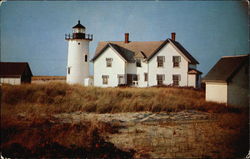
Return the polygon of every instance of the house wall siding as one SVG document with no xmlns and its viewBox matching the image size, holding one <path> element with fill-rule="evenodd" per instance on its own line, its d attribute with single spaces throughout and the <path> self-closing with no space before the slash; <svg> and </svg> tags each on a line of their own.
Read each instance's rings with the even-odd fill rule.
<svg viewBox="0 0 250 159">
<path fill-rule="evenodd" d="M 234 77 L 230 83 L 229 81 L 228 90 L 228 104 L 233 105 L 245 107 L 249 106 L 249 77 L 245 69 L 248 69 L 248 66 L 245 64 Z"/>
<path fill-rule="evenodd" d="M 172 75 L 177 74 L 181 75 L 181 80 L 180 78 L 179 85 L 182 86 L 187 86 L 187 78 L 188 66 L 188 62 L 173 46 L 169 43 L 168 43 L 149 61 L 149 73 L 148 71 L 149 79 L 149 86 L 152 86 L 157 85 L 156 75 L 159 74 L 163 74 L 165 75 L 165 79 L 163 82 L 163 84 L 168 85 L 173 84 Z M 173 67 L 173 62 L 172 60 L 173 56 L 181 56 L 181 59 L 180 66 L 176 68 Z M 157 56 L 165 56 L 165 60 L 164 65 L 163 67 L 157 67 Z"/>
<path fill-rule="evenodd" d="M 147 73 L 148 73 L 148 63 L 142 59 L 141 60 L 141 67 L 137 67 L 135 62 L 133 63 L 127 63 L 126 66 L 127 70 L 126 68 L 126 73 L 129 74 L 135 74 L 139 75 L 138 84 L 139 87 L 147 87 L 148 85 L 148 81 L 145 81 L 144 74 Z"/>
<path fill-rule="evenodd" d="M 145 73 L 148 73 L 148 64 L 146 61 L 141 63 L 142 65 L 142 67 L 137 67 L 137 73 L 139 76 L 138 85 L 141 87 L 147 87 L 148 85 L 148 81 L 145 81 Z M 148 77 L 149 79 L 149 76 Z"/>
<path fill-rule="evenodd" d="M 188 74 L 188 86 L 191 87 L 197 88 L 196 87 L 196 74 Z"/>
<path fill-rule="evenodd" d="M 116 87 L 118 84 L 118 79 L 117 75 L 123 75 L 126 73 L 125 66 L 125 62 L 113 49 L 109 47 L 94 61 L 94 84 L 95 86 L 108 87 Z M 106 58 L 111 58 L 113 59 L 112 63 L 112 67 L 106 67 Z M 103 84 L 102 76 L 105 75 L 109 75 L 108 84 Z"/>
<path fill-rule="evenodd" d="M 126 63 L 126 73 L 129 74 L 137 74 L 137 70 L 136 63 Z"/>
<path fill-rule="evenodd" d="M 227 103 L 227 96 L 228 86 L 226 82 L 222 83 L 212 82 L 206 82 L 206 99 L 207 101 L 211 101 L 221 103 Z"/>
<path fill-rule="evenodd" d="M 0 81 L 1 85 L 2 83 L 16 85 L 20 85 L 21 83 L 21 78 L 2 78 L 1 76 Z"/>
</svg>

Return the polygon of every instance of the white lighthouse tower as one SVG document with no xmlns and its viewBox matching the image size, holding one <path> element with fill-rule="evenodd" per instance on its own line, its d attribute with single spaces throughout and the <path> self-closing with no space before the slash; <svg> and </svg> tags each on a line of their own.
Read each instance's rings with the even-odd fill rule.
<svg viewBox="0 0 250 159">
<path fill-rule="evenodd" d="M 84 85 L 84 81 L 86 77 L 87 79 L 89 75 L 89 64 L 88 60 L 89 54 L 89 42 L 93 40 L 93 35 L 88 34 L 84 34 L 86 29 L 83 25 L 82 26 L 78 20 L 78 24 L 73 27 L 73 34 L 67 34 L 66 33 L 65 38 L 68 42 L 68 53 L 67 72 L 67 77 L 66 79 L 67 83 L 72 84 L 80 84 Z"/>
</svg>

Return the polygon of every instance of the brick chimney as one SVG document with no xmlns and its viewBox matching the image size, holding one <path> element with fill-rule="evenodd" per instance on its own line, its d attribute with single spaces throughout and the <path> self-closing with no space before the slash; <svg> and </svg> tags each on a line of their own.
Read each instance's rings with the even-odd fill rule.
<svg viewBox="0 0 250 159">
<path fill-rule="evenodd" d="M 125 41 L 123 42 L 128 43 L 129 43 L 129 33 L 125 33 Z"/>
<path fill-rule="evenodd" d="M 171 38 L 174 42 L 176 38 L 176 33 L 174 32 L 172 32 L 171 34 Z"/>
</svg>

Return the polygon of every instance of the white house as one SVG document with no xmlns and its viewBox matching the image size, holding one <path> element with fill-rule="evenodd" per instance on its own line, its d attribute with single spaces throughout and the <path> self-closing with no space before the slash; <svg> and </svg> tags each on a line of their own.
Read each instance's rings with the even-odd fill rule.
<svg viewBox="0 0 250 159">
<path fill-rule="evenodd" d="M 209 101 L 216 101 L 214 102 L 224 103 L 232 105 L 243 106 L 249 106 L 249 55 L 242 55 L 238 56 L 228 56 L 222 57 L 208 73 L 204 78 L 203 80 L 206 84 L 206 100 Z"/>
<path fill-rule="evenodd" d="M 172 39 L 167 39 L 163 41 L 134 41 L 129 41 L 129 34 L 125 33 L 125 41 L 115 41 L 99 42 L 94 56 L 92 60 L 94 64 L 94 86 L 109 87 L 113 87 L 124 84 L 126 85 L 133 86 L 143 87 L 159 85 L 188 86 L 196 88 L 200 86 L 200 77 L 201 73 L 196 69 L 196 65 L 200 63 L 179 43 L 175 39 L 175 33 L 172 33 Z"/>
<path fill-rule="evenodd" d="M 33 76 L 30 68 L 28 63 L 26 62 L 0 62 L 0 82 L 1 84 L 5 83 L 9 84 L 18 85 L 24 83 L 31 83 L 31 77 Z"/>
</svg>

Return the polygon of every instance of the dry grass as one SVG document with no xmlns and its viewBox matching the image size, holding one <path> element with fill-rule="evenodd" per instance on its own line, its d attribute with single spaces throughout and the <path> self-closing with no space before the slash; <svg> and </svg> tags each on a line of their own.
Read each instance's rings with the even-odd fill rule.
<svg viewBox="0 0 250 159">
<path fill-rule="evenodd" d="M 149 111 L 156 112 L 165 111 L 169 112 L 176 111 L 187 110 L 191 109 L 218 113 L 240 111 L 238 108 L 231 107 L 221 104 L 210 102 L 206 102 L 204 99 L 204 92 L 185 88 L 108 88 L 86 87 L 78 85 L 69 85 L 62 83 L 50 83 L 46 84 L 35 84 L 15 86 L 7 85 L 2 85 L 2 112 L 7 113 L 19 112 L 36 113 L 43 113 L 48 114 L 67 112 L 81 111 L 103 113 L 131 112 L 138 111 Z"/>
<path fill-rule="evenodd" d="M 186 110 L 197 110 L 216 113 L 220 116 L 218 124 L 222 129 L 242 132 L 233 138 L 227 140 L 228 144 L 241 145 L 234 148 L 239 152 L 243 152 L 239 149 L 244 149 L 244 152 L 247 146 L 244 141 L 249 138 L 248 125 L 248 115 L 245 110 L 217 103 L 207 102 L 204 99 L 204 92 L 185 88 L 109 88 L 83 87 L 79 85 L 69 85 L 62 83 L 49 83 L 47 84 L 34 84 L 15 86 L 7 85 L 3 85 L 1 89 L 1 147 L 3 154 L 13 158 L 17 157 L 26 158 L 34 157 L 47 158 L 75 157 L 88 158 L 129 158 L 133 155 L 132 151 L 126 152 L 116 148 L 113 144 L 104 141 L 100 134 L 111 133 L 116 132 L 117 126 L 99 122 L 64 123 L 60 123 L 57 119 L 53 118 L 53 114 L 62 113 L 68 113 L 78 111 L 105 113 L 131 112 L 138 111 L 150 111 L 155 112 L 166 111 L 168 112 Z"/>
<path fill-rule="evenodd" d="M 131 158 L 134 152 L 126 152 L 116 148 L 112 143 L 106 142 L 100 134 L 108 133 L 113 133 L 113 128 L 109 124 L 101 122 L 89 122 L 71 123 L 73 124 L 65 123 L 61 123 L 54 118 L 49 116 L 35 116 L 22 117 L 13 115 L 15 116 L 6 117 L 2 118 L 1 123 L 1 149 L 3 157 L 20 158 L 66 158 L 113 158 Z"/>
</svg>

